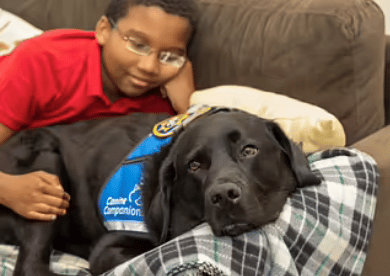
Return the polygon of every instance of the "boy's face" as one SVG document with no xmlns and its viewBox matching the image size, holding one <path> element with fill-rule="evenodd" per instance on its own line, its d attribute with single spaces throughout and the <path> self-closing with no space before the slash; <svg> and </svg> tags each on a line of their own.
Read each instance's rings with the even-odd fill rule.
<svg viewBox="0 0 390 276">
<path fill-rule="evenodd" d="M 179 68 L 161 63 L 159 59 L 161 52 L 167 51 L 183 55 L 185 55 L 187 46 L 191 33 L 191 28 L 188 19 L 181 17 L 169 14 L 157 7 L 136 6 L 130 8 L 128 15 L 117 22 L 117 28 L 112 29 L 107 18 L 103 17 L 98 23 L 96 29 L 96 36 L 102 48 L 102 73 L 104 90 L 110 100 L 114 101 L 120 97 L 136 97 L 148 91 L 153 88 L 160 86 L 176 76 L 182 67 Z M 128 49 L 128 36 L 132 39 L 134 45 L 138 46 L 146 45 L 153 49 L 146 55 L 140 55 Z"/>
</svg>

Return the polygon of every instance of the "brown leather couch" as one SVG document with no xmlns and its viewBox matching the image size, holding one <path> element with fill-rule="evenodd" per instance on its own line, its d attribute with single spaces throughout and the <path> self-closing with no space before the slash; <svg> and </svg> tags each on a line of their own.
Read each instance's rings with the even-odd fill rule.
<svg viewBox="0 0 390 276">
<path fill-rule="evenodd" d="M 239 84 L 279 93 L 322 107 L 337 117 L 343 124 L 347 137 L 347 146 L 352 146 L 369 154 L 377 161 L 381 177 L 374 228 L 363 275 L 390 275 L 390 232 L 390 135 L 390 103 L 390 40 L 384 33 L 384 15 L 378 6 L 370 0 L 315 0 L 311 1 L 271 0 L 199 0 L 202 11 L 197 33 L 190 51 L 190 56 L 195 67 L 196 83 L 199 89 L 225 84 Z M 0 7 L 16 14 L 38 27 L 45 30 L 55 28 L 70 28 L 93 29 L 98 19 L 102 14 L 109 0 L 1 0 Z"/>
</svg>

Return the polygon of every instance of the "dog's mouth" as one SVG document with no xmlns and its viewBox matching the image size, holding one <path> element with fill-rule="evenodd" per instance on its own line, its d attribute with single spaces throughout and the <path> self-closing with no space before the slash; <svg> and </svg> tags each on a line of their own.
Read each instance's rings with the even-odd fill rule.
<svg viewBox="0 0 390 276">
<path fill-rule="evenodd" d="M 270 214 L 266 216 L 250 216 L 243 220 L 237 221 L 239 220 L 225 219 L 214 220 L 206 219 L 206 220 L 210 225 L 213 231 L 216 236 L 233 236 L 231 237 L 237 236 L 246 232 L 249 232 L 258 229 L 267 224 L 275 221 L 279 216 L 281 212 L 275 212 L 274 214 Z"/>
<path fill-rule="evenodd" d="M 221 228 L 216 235 L 227 236 L 237 236 L 245 232 L 248 232 L 256 228 L 256 226 L 252 224 L 246 223 L 235 223 L 233 224 L 227 225 Z"/>
</svg>

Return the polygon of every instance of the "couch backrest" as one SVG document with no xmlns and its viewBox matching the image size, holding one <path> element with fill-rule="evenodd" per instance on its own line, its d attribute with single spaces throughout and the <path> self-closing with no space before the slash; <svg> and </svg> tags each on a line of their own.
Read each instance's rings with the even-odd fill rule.
<svg viewBox="0 0 390 276">
<path fill-rule="evenodd" d="M 0 7 L 21 17 L 38 28 L 45 30 L 59 28 L 76 28 L 81 29 L 94 30 L 98 20 L 103 14 L 110 0 L 0 0 Z"/>
<path fill-rule="evenodd" d="M 384 61 L 384 15 L 376 4 L 368 0 L 314 0 L 310 1 L 272 0 L 199 0 L 202 4 L 202 15 L 192 53 L 195 61 L 197 83 L 199 88 L 231 83 L 249 86 L 283 94 L 317 105 L 327 110 L 340 119 L 346 132 L 349 145 L 380 128 L 384 125 L 384 104 L 383 95 Z"/>
<path fill-rule="evenodd" d="M 190 52 L 195 68 L 197 88 L 201 89 L 222 84 L 239 84 L 287 95 L 324 108 L 341 120 L 346 132 L 349 145 L 381 128 L 384 124 L 384 102 L 383 89 L 384 67 L 384 15 L 378 6 L 371 0 L 294 0 L 199 0 L 201 12 L 198 32 Z M 17 14 L 39 28 L 45 29 L 58 28 L 71 28 L 94 29 L 96 23 L 110 0 L 1 0 L 0 7 Z"/>
</svg>

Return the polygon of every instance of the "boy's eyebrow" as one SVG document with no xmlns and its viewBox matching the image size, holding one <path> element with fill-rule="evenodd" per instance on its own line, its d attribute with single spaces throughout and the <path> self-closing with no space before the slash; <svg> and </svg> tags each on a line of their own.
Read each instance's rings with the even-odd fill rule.
<svg viewBox="0 0 390 276">
<path fill-rule="evenodd" d="M 126 36 L 136 36 L 147 41 L 148 41 L 148 38 L 146 34 L 140 31 L 134 29 L 130 29 L 122 33 Z"/>
<path fill-rule="evenodd" d="M 143 40 L 147 43 L 150 44 L 150 40 L 146 34 L 140 31 L 134 29 L 130 29 L 128 30 L 123 32 L 123 36 L 124 35 L 127 37 L 131 36 L 135 36 L 135 38 L 139 38 Z M 176 46 L 174 47 L 169 47 L 163 50 L 169 51 L 178 52 L 178 54 L 182 55 L 186 54 L 187 51 L 185 47 Z"/>
</svg>

